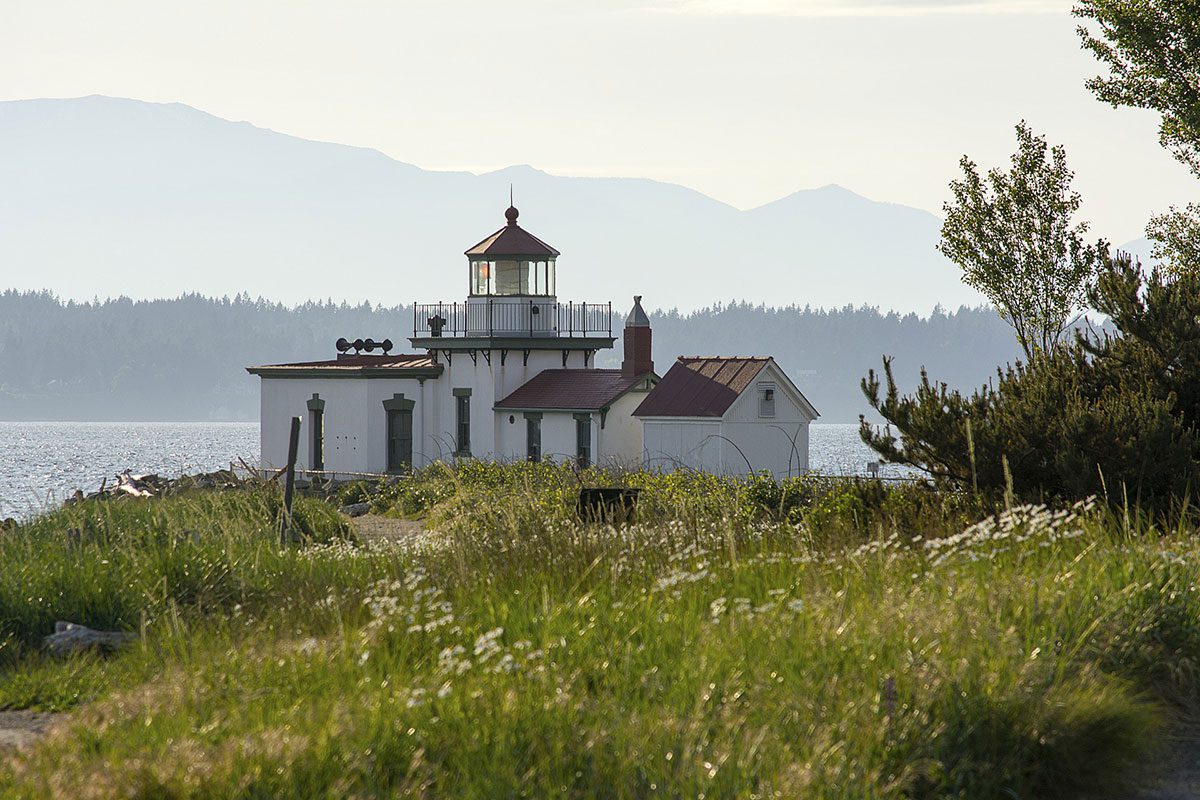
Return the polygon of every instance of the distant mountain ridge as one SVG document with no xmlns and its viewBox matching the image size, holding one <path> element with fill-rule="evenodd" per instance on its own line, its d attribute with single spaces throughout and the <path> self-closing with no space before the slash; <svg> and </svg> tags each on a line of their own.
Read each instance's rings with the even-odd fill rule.
<svg viewBox="0 0 1200 800">
<path fill-rule="evenodd" d="M 466 294 L 465 249 L 501 225 L 511 182 L 526 228 L 560 249 L 559 292 L 563 300 L 611 301 L 622 312 L 635 292 L 655 307 L 693 309 L 728 300 L 834 308 L 867 305 L 925 314 L 935 307 L 977 306 L 983 298 L 960 282 L 958 270 L 935 250 L 941 220 L 926 211 L 869 200 L 837 186 L 801 191 L 745 212 L 685 187 L 645 179 L 560 177 L 521 165 L 481 175 L 423 170 L 369 149 L 303 140 L 241 122 L 227 121 L 187 106 L 93 96 L 78 99 L 0 101 L 0 288 L 50 289 L 65 297 L 167 297 L 190 291 L 216 296 L 245 292 L 294 303 L 317 297 L 392 304 L 459 299 Z"/>
</svg>

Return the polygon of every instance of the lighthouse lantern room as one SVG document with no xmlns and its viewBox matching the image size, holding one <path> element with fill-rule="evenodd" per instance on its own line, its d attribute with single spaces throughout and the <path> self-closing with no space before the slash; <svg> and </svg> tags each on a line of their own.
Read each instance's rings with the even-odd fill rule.
<svg viewBox="0 0 1200 800">
<path fill-rule="evenodd" d="M 418 304 L 414 306 L 414 339 L 451 337 L 486 338 L 527 337 L 531 338 L 586 337 L 611 338 L 611 304 L 558 302 L 556 271 L 558 250 L 518 225 L 519 210 L 511 205 L 505 212 L 506 225 L 464 252 L 468 260 L 468 295 L 465 303 Z"/>
<path fill-rule="evenodd" d="M 559 251 L 526 231 L 517 224 L 519 210 L 510 206 L 505 212 L 507 225 L 466 251 L 470 264 L 470 297 L 507 296 L 555 297 L 555 265 Z"/>
<path fill-rule="evenodd" d="M 545 336 L 554 335 L 556 318 L 555 276 L 556 262 L 559 251 L 523 229 L 516 223 L 520 212 L 511 205 L 505 212 L 506 225 L 466 251 L 470 267 L 470 283 L 467 304 L 467 333 L 476 335 L 500 333 Z"/>
</svg>

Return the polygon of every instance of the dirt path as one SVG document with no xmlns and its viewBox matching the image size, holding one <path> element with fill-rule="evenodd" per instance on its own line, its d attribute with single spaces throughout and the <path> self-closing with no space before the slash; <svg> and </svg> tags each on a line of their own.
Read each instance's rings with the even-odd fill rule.
<svg viewBox="0 0 1200 800">
<path fill-rule="evenodd" d="M 372 514 L 349 519 L 355 532 L 362 541 L 368 543 L 380 541 L 400 542 L 419 538 L 427 532 L 422 521 L 406 520 Z"/>
<path fill-rule="evenodd" d="M 1168 744 L 1168 755 L 1162 768 L 1160 777 L 1136 795 L 1134 800 L 1190 800 L 1200 797 L 1200 728 L 1190 728 L 1175 732 L 1170 736 Z"/>
<path fill-rule="evenodd" d="M 56 721 L 66 715 L 61 714 L 26 711 L 0 711 L 0 754 L 30 744 L 43 734 Z"/>
</svg>

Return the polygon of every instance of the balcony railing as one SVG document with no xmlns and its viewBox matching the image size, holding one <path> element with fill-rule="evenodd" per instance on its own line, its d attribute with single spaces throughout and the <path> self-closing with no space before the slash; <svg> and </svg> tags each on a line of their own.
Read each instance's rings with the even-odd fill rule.
<svg viewBox="0 0 1200 800">
<path fill-rule="evenodd" d="M 466 302 L 414 304 L 414 337 L 485 337 L 508 336 L 552 337 L 612 337 L 612 303 L 563 303 L 543 298 L 514 298 L 478 298 Z"/>
</svg>

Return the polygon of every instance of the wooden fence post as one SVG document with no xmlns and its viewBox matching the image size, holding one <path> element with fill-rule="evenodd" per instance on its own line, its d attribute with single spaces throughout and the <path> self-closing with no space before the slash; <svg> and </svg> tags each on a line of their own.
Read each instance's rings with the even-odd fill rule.
<svg viewBox="0 0 1200 800">
<path fill-rule="evenodd" d="M 299 437 L 301 422 L 301 417 L 293 417 L 291 423 L 284 495 L 284 506 L 280 526 L 280 544 L 285 547 L 288 542 L 291 519 L 295 477 L 295 467 L 299 442 Z"/>
</svg>

